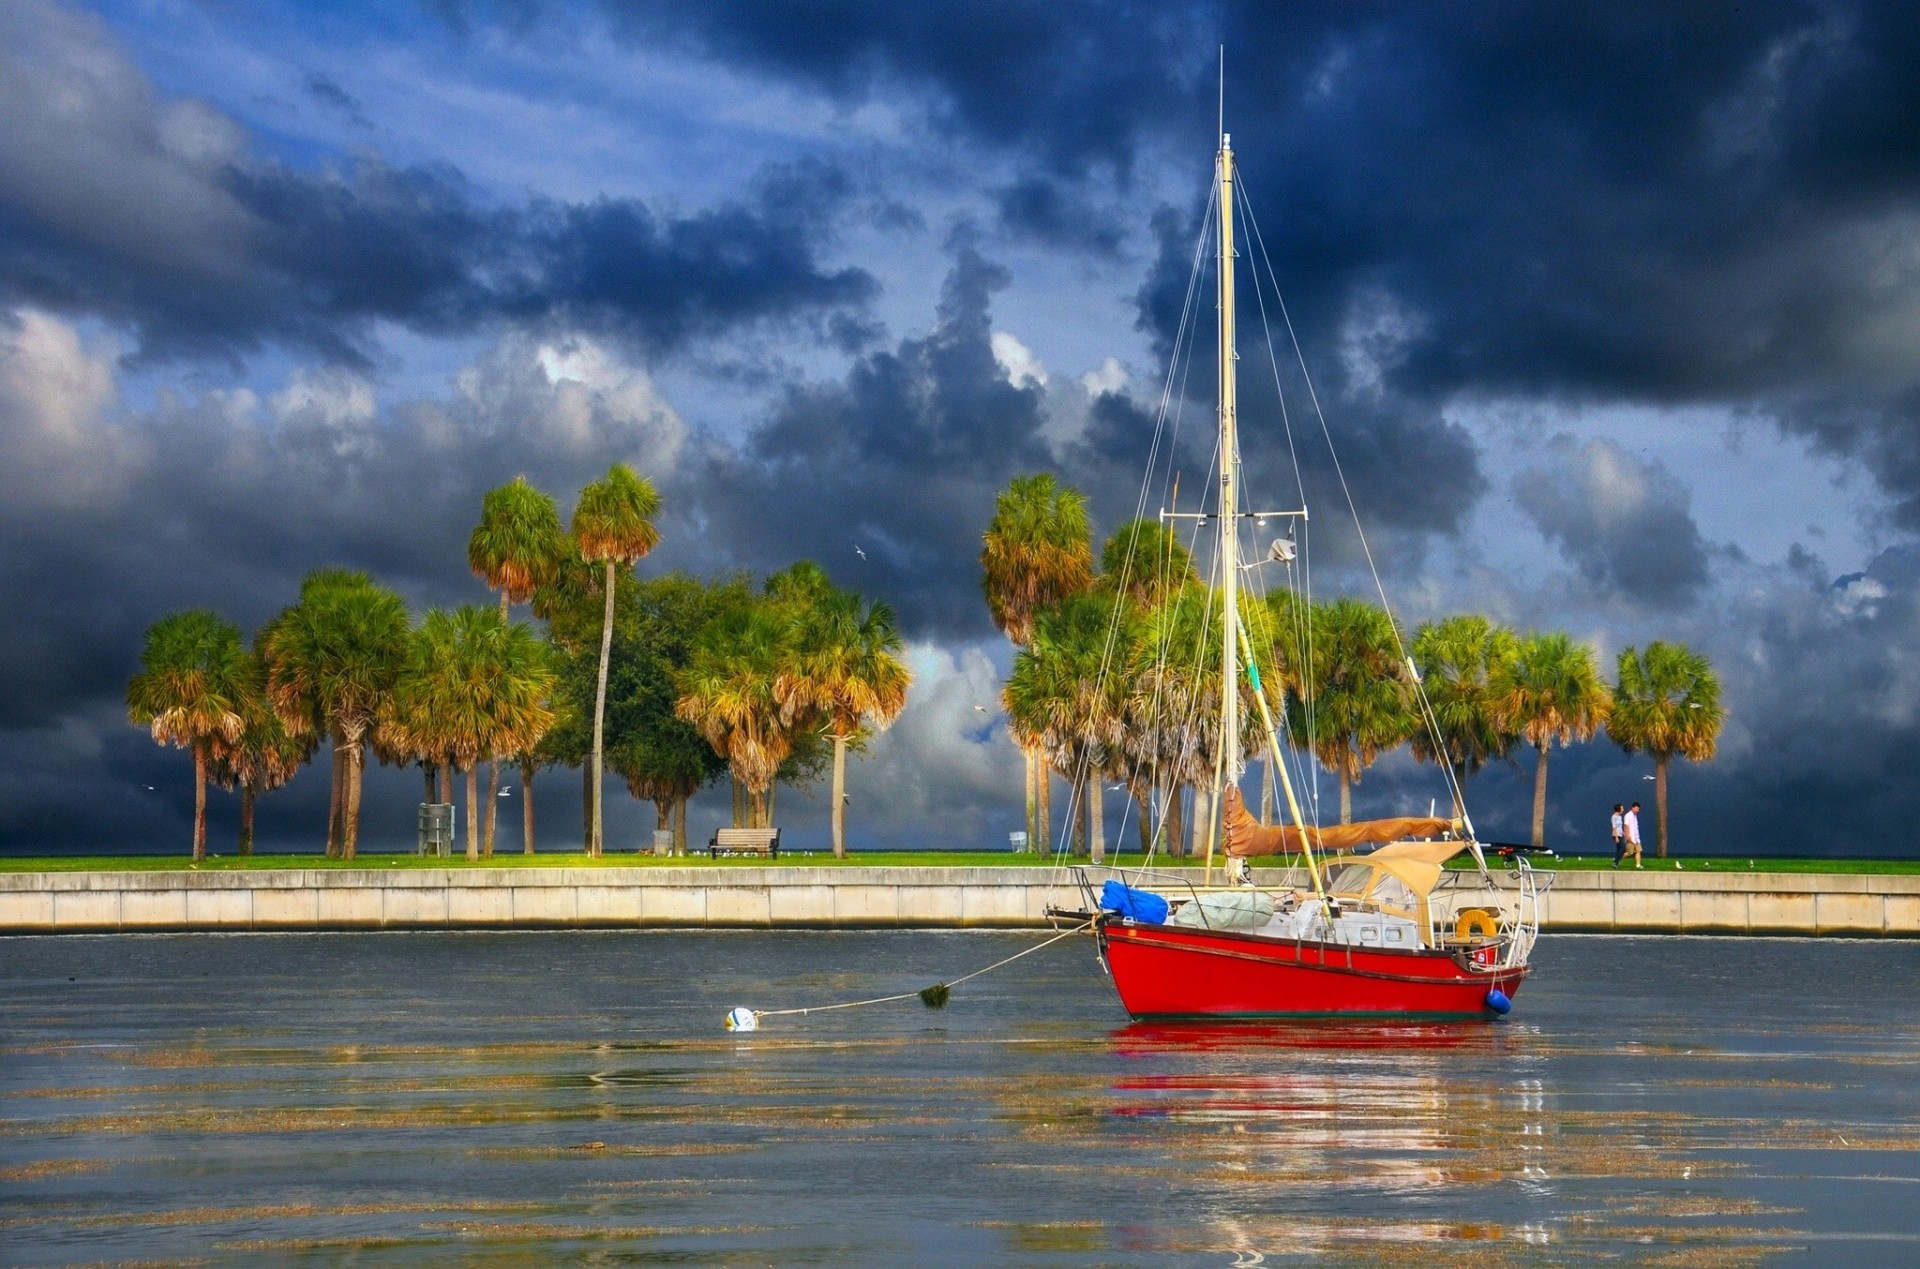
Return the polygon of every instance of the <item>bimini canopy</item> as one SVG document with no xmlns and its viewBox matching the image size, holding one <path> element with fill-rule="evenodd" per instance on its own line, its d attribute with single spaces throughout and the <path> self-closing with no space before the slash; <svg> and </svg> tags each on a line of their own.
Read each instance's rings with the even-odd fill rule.
<svg viewBox="0 0 1920 1269">
<path fill-rule="evenodd" d="M 1455 820 L 1431 817 L 1408 817 L 1365 821 L 1321 829 L 1307 828 L 1305 841 L 1318 851 L 1350 850 L 1365 844 L 1388 843 L 1447 848 L 1439 863 L 1467 848 L 1464 842 L 1409 843 L 1402 839 L 1440 836 L 1461 828 Z M 1301 831 L 1293 826 L 1263 826 L 1248 813 L 1238 788 L 1229 787 L 1224 796 L 1223 816 L 1227 854 L 1238 857 L 1302 853 Z M 1376 858 L 1383 852 L 1377 851 L 1369 858 Z"/>
</svg>

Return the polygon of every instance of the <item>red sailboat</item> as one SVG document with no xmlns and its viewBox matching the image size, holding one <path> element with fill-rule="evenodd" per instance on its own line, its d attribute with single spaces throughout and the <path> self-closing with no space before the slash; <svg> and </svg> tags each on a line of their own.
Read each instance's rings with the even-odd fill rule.
<svg viewBox="0 0 1920 1269">
<path fill-rule="evenodd" d="M 1221 692 L 1215 805 L 1228 861 L 1228 884 L 1204 887 L 1176 874 L 1133 871 L 1108 877 L 1097 891 L 1091 870 L 1075 869 L 1084 908 L 1055 914 L 1091 923 L 1101 957 L 1127 1012 L 1137 1020 L 1338 1017 L 1461 1019 L 1504 1015 L 1530 969 L 1544 880 L 1518 851 L 1506 850 L 1510 867 L 1491 871 L 1466 817 L 1375 820 L 1320 830 L 1306 822 L 1241 615 L 1237 591 L 1243 570 L 1239 539 L 1247 521 L 1306 518 L 1306 511 L 1244 513 L 1239 506 L 1234 292 L 1236 172 L 1230 138 L 1222 133 L 1217 157 L 1219 366 L 1219 506 L 1213 515 L 1163 512 L 1163 521 L 1194 520 L 1216 526 L 1221 628 L 1221 682 L 1237 688 Z M 1257 735 L 1283 792 L 1288 825 L 1262 825 L 1241 804 L 1242 735 Z M 1250 859 L 1281 855 L 1298 859 L 1275 883 L 1255 885 Z M 1256 727 L 1242 725 L 1240 681 L 1245 677 L 1254 706 Z M 1274 543 L 1267 560 L 1292 566 L 1291 539 Z M 1433 718 L 1414 674 L 1411 691 L 1428 726 Z M 1453 769 L 1442 763 L 1455 805 L 1462 805 Z M 1457 856 L 1469 856 L 1472 868 L 1448 869 Z"/>
</svg>

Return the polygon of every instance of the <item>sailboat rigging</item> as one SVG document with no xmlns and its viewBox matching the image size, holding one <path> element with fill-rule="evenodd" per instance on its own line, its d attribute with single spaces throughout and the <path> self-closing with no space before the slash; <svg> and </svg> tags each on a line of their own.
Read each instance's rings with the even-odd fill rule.
<svg viewBox="0 0 1920 1269">
<path fill-rule="evenodd" d="M 1100 956 L 1128 1013 L 1138 1019 L 1313 1016 L 1484 1017 L 1504 1014 L 1529 971 L 1545 879 L 1519 855 L 1499 877 L 1486 865 L 1451 769 L 1446 774 L 1457 817 L 1402 817 L 1318 829 L 1304 810 L 1241 611 L 1241 573 L 1263 561 L 1242 565 L 1239 539 L 1244 521 L 1307 523 L 1305 504 L 1295 510 L 1242 511 L 1236 351 L 1235 213 L 1242 200 L 1230 134 L 1220 129 L 1210 210 L 1216 210 L 1218 484 L 1212 511 L 1163 510 L 1160 521 L 1215 528 L 1221 688 L 1207 848 L 1207 879 L 1211 881 L 1216 843 L 1227 856 L 1227 885 L 1199 885 L 1182 875 L 1138 869 L 1107 878 L 1096 891 L 1093 868 L 1074 867 L 1083 909 L 1050 909 L 1058 917 L 1091 922 Z M 1239 787 L 1250 729 L 1283 794 L 1285 823 L 1265 826 L 1246 809 Z M 1250 860 L 1273 854 L 1298 858 L 1277 884 L 1256 885 Z M 1295 549 L 1292 536 L 1275 542 L 1268 559 L 1291 566 Z M 1415 673 L 1412 689 L 1425 726 L 1435 726 Z M 1243 680 L 1255 716 L 1241 718 Z M 1462 854 L 1471 858 L 1471 870 L 1445 867 Z"/>
</svg>

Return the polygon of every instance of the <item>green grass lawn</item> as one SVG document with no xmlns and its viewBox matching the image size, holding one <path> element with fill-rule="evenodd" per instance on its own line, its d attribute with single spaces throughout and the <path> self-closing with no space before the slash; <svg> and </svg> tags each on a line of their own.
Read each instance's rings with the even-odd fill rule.
<svg viewBox="0 0 1920 1269">
<path fill-rule="evenodd" d="M 596 860 L 577 852 L 554 852 L 528 856 L 517 852 L 469 863 L 463 854 L 447 858 L 420 857 L 409 854 L 364 853 L 351 863 L 315 855 L 264 854 L 249 857 L 217 856 L 202 862 L 196 871 L 237 871 L 300 868 L 328 869 L 449 868 L 575 868 L 696 866 L 765 867 L 767 860 L 733 856 L 714 860 L 702 853 L 676 859 L 629 853 L 610 853 Z M 840 861 L 827 852 L 781 854 L 778 865 L 831 868 L 853 866 L 928 866 L 932 867 L 1033 866 L 1047 862 L 1029 854 L 984 851 L 974 852 L 897 851 L 855 853 Z M 0 872 L 186 871 L 194 866 L 185 856 L 0 857 Z M 1753 857 L 1751 871 L 1859 874 L 1920 874 L 1920 859 L 1797 859 Z M 1748 858 L 1698 857 L 1661 860 L 1648 856 L 1644 864 L 1647 871 L 1750 871 Z M 1580 856 L 1542 860 L 1537 867 L 1566 870 L 1608 870 L 1611 856 Z M 1139 855 L 1130 853 L 1109 859 L 1115 867 L 1138 866 Z M 1181 866 L 1190 861 L 1157 859 L 1158 867 Z M 1260 867 L 1277 866 L 1280 861 L 1260 860 Z"/>
</svg>

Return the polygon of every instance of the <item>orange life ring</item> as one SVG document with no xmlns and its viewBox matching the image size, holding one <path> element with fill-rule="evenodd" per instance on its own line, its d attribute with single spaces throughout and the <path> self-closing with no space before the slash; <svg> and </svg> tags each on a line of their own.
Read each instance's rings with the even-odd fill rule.
<svg viewBox="0 0 1920 1269">
<path fill-rule="evenodd" d="M 1477 934 L 1489 938 L 1498 937 L 1498 923 L 1495 914 L 1483 908 L 1469 908 L 1459 912 L 1454 931 L 1456 940 L 1466 940 Z"/>
</svg>

